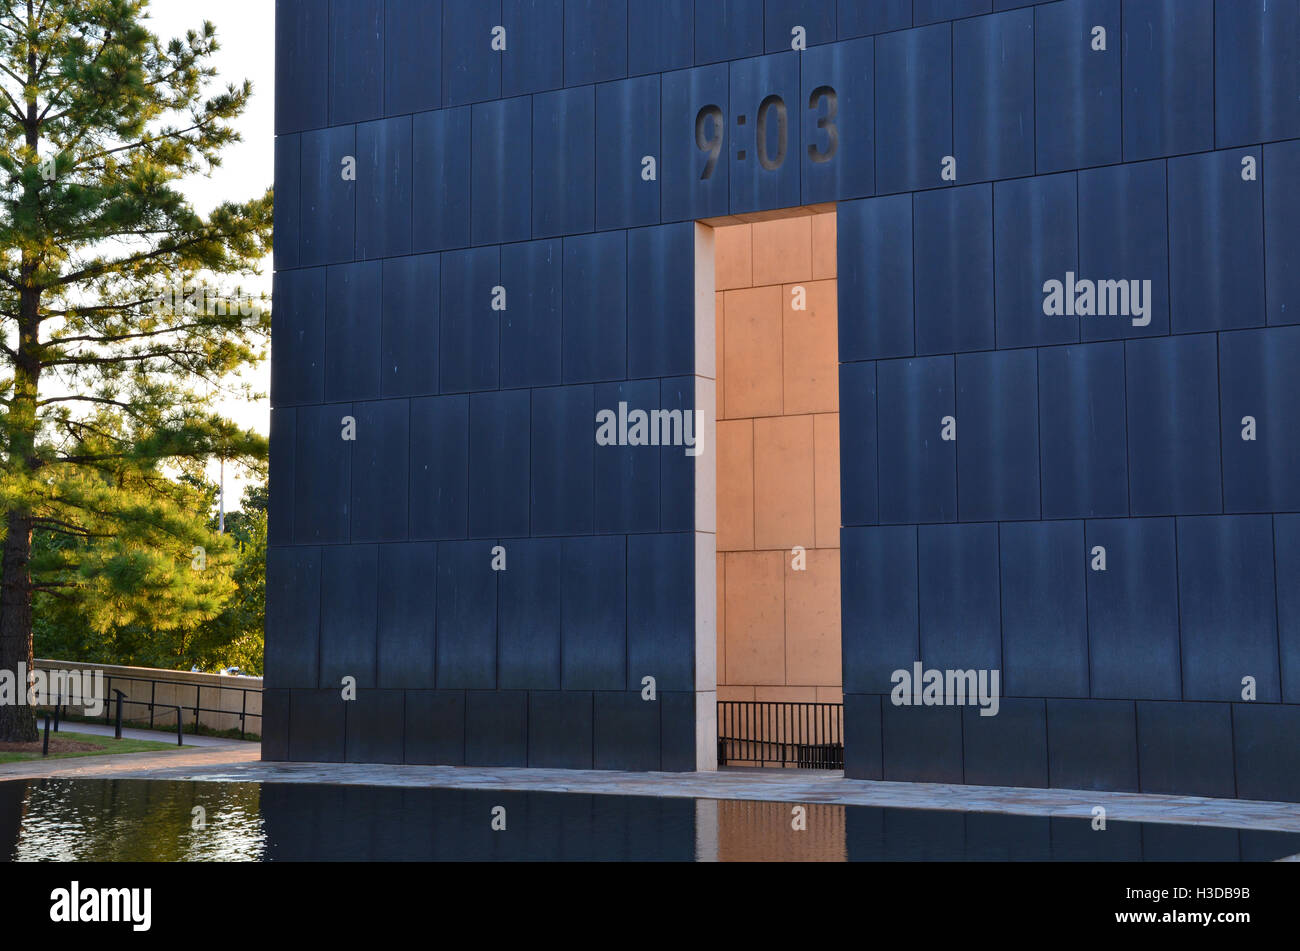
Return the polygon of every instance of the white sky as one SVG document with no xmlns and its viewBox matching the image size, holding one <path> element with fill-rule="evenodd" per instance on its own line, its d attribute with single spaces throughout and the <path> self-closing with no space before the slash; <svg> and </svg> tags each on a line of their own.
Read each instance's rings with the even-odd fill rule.
<svg viewBox="0 0 1300 951">
<path fill-rule="evenodd" d="M 151 0 L 149 7 L 149 28 L 164 41 L 199 27 L 205 19 L 214 23 L 221 48 L 213 60 L 219 75 L 213 91 L 249 79 L 253 85 L 253 95 L 247 111 L 234 123 L 244 140 L 222 151 L 222 164 L 209 178 L 195 177 L 183 183 L 183 190 L 199 212 L 205 214 L 223 201 L 252 199 L 274 183 L 274 0 L 227 0 L 200 2 L 193 0 Z M 269 400 L 226 402 L 221 405 L 222 412 L 242 426 L 267 434 L 269 427 Z M 227 509 L 238 509 L 244 480 L 227 466 L 226 479 Z M 269 394 L 269 359 L 245 376 L 258 393 Z M 271 290 L 271 258 L 267 257 L 259 283 L 244 285 L 252 293 Z M 217 480 L 218 463 L 209 466 L 210 478 Z"/>
</svg>

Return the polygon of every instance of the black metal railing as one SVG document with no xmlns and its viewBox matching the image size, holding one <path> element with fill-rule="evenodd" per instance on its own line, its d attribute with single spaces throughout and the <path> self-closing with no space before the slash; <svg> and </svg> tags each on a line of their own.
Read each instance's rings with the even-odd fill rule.
<svg viewBox="0 0 1300 951">
<path fill-rule="evenodd" d="M 718 765 L 747 765 L 839 770 L 844 768 L 843 723 L 843 703 L 747 701 L 718 701 Z"/>
<path fill-rule="evenodd" d="M 261 722 L 261 712 L 252 712 L 247 709 L 249 694 L 261 695 L 263 691 L 259 688 L 220 684 L 208 685 L 105 674 L 106 693 L 113 693 L 113 683 L 148 683 L 150 687 L 150 697 L 148 701 L 130 699 L 124 702 L 136 705 L 144 705 L 149 711 L 148 721 L 150 729 L 154 727 L 155 711 L 158 706 L 169 711 L 176 710 L 193 713 L 194 733 L 198 735 L 202 713 L 207 713 L 238 717 L 240 739 L 245 737 L 248 718 L 256 718 Z M 157 688 L 159 684 L 177 691 L 177 698 L 184 691 L 190 688 L 194 690 L 194 704 L 169 704 L 156 702 Z M 205 690 L 211 697 L 215 692 L 218 704 L 224 691 L 236 691 L 241 693 L 239 711 L 224 707 L 203 707 L 202 700 Z M 111 722 L 111 714 L 106 710 L 105 723 Z"/>
<path fill-rule="evenodd" d="M 148 700 L 127 699 L 123 696 L 122 702 L 130 705 L 146 707 L 148 714 L 147 721 L 150 728 L 154 728 L 156 715 L 159 708 L 169 713 L 176 712 L 178 728 L 183 729 L 184 717 L 189 713 L 193 714 L 193 733 L 198 734 L 200 730 L 201 715 L 205 713 L 238 717 L 240 739 L 245 737 L 249 717 L 261 720 L 263 714 L 248 710 L 248 696 L 252 694 L 260 696 L 263 692 L 260 688 L 221 684 L 200 684 L 105 674 L 104 723 L 112 725 L 114 718 L 113 702 L 110 698 L 115 692 L 112 684 L 145 683 L 150 684 Z M 178 700 L 181 693 L 191 688 L 194 692 L 194 704 L 161 703 L 157 699 L 158 685 L 176 690 Z M 210 698 L 215 694 L 216 702 L 220 703 L 222 692 L 236 691 L 241 694 L 239 710 L 219 706 L 213 707 L 201 705 L 205 694 Z M 59 719 L 66 719 L 68 705 L 79 706 L 80 702 L 70 704 L 68 699 L 60 698 L 56 704 L 49 704 L 56 712 L 54 731 L 58 733 Z M 127 722 L 145 723 L 144 716 Z"/>
<path fill-rule="evenodd" d="M 111 691 L 114 695 L 112 702 L 105 700 L 105 723 L 113 722 L 115 726 L 114 739 L 122 740 L 123 718 L 123 704 L 143 705 L 150 708 L 151 720 L 155 705 L 175 712 L 177 728 L 177 744 L 183 745 L 184 712 L 180 705 L 158 704 L 127 699 L 123 691 L 115 688 Z M 66 724 L 69 699 L 58 695 L 51 704 L 46 705 L 44 716 L 43 743 L 42 756 L 47 757 L 49 752 L 51 725 L 54 733 L 59 733 L 61 721 Z M 86 698 L 78 698 L 76 703 L 80 703 Z"/>
</svg>

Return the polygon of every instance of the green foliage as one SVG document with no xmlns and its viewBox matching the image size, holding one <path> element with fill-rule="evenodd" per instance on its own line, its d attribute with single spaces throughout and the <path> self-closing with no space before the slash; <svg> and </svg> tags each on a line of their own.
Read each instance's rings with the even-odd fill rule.
<svg viewBox="0 0 1300 951">
<path fill-rule="evenodd" d="M 105 615 L 103 601 L 91 596 L 64 600 L 45 592 L 37 595 L 35 618 L 35 648 L 37 656 L 86 662 L 213 672 L 235 665 L 250 676 L 263 673 L 263 633 L 265 613 L 265 564 L 267 539 L 266 486 L 252 484 L 245 490 L 243 510 L 226 513 L 226 535 L 215 535 L 226 548 L 220 567 L 214 564 L 209 550 L 206 572 L 215 572 L 210 580 L 221 585 L 223 593 L 218 612 L 212 617 L 169 627 L 156 626 L 150 616 L 137 617 L 125 623 L 110 615 L 107 625 L 96 622 Z M 50 549 L 60 549 L 72 544 L 66 537 L 37 532 L 33 549 L 34 559 L 51 557 Z M 202 506 L 215 497 L 215 487 L 192 480 Z M 216 533 L 217 517 L 211 514 L 205 526 Z"/>
<path fill-rule="evenodd" d="M 209 653 L 196 656 L 194 663 L 205 669 L 237 666 L 246 674 L 261 676 L 263 669 L 266 582 L 267 526 L 267 486 L 249 485 L 245 492 L 241 511 L 226 514 L 226 530 L 239 548 L 231 575 L 236 591 L 221 614 L 201 626 L 199 642 Z"/>
<path fill-rule="evenodd" d="M 200 215 L 177 188 L 183 177 L 209 172 L 237 136 L 230 126 L 252 95 L 248 82 L 212 91 L 218 43 L 211 23 L 164 43 L 147 30 L 147 0 L 0 0 L 0 540 L 9 538 L 0 606 L 0 664 L 13 662 L 15 631 L 31 625 L 27 606 L 34 598 L 43 637 L 61 616 L 80 619 L 85 650 L 86 657 L 118 638 L 123 655 L 149 656 L 145 641 L 159 638 L 158 652 L 179 658 L 220 653 L 198 645 L 254 622 L 254 569 L 242 561 L 265 542 L 250 513 L 234 539 L 215 533 L 199 474 L 212 457 L 260 465 L 266 454 L 265 439 L 222 418 L 214 407 L 222 395 L 253 396 L 227 383 L 239 370 L 263 358 L 270 325 L 269 310 L 226 281 L 254 275 L 271 246 L 271 192 Z M 194 548 L 206 551 L 206 568 L 193 570 Z M 260 654 L 260 645 L 245 644 L 239 656 Z M 22 557 L 29 545 L 34 556 L 29 569 Z"/>
</svg>

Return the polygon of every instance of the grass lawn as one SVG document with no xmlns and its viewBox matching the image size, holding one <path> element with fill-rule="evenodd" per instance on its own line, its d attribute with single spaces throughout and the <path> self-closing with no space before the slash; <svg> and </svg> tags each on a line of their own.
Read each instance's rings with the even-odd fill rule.
<svg viewBox="0 0 1300 951">
<path fill-rule="evenodd" d="M 131 739 L 116 740 L 111 737 L 64 731 L 51 735 L 48 759 L 182 749 L 174 741 L 170 743 Z M 42 759 L 43 739 L 32 743 L 0 743 L 0 764 L 22 761 Z"/>
</svg>

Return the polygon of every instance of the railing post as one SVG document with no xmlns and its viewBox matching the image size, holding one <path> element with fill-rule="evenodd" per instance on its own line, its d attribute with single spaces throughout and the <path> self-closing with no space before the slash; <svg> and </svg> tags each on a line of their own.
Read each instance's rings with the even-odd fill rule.
<svg viewBox="0 0 1300 951">
<path fill-rule="evenodd" d="M 245 736 L 245 726 L 247 698 L 248 693 L 247 688 L 242 688 L 241 692 L 240 739 L 243 740 Z"/>
<path fill-rule="evenodd" d="M 177 732 L 178 746 L 183 746 L 183 709 L 178 704 L 177 709 Z"/>
<path fill-rule="evenodd" d="M 60 705 L 60 698 L 56 695 L 54 708 L 53 729 L 55 733 L 59 733 L 60 713 L 59 715 Z"/>
<path fill-rule="evenodd" d="M 113 689 L 116 701 L 115 728 L 115 739 L 122 740 L 122 707 L 125 694 L 119 689 Z"/>
<path fill-rule="evenodd" d="M 150 679 L 150 686 L 151 684 L 149 711 L 150 717 L 150 729 L 154 727 L 156 692 L 156 687 L 157 681 Z"/>
<path fill-rule="evenodd" d="M 201 685 L 196 685 L 195 723 L 194 732 L 196 736 L 199 735 L 201 700 Z"/>
<path fill-rule="evenodd" d="M 42 756 L 48 756 L 49 752 L 50 729 L 51 719 L 51 715 L 47 712 L 45 716 L 43 749 Z"/>
</svg>

